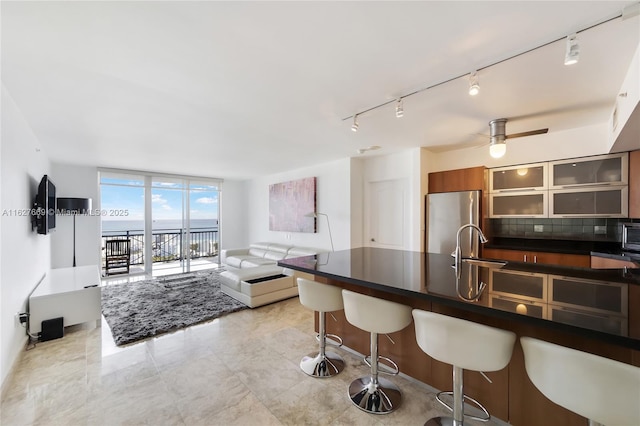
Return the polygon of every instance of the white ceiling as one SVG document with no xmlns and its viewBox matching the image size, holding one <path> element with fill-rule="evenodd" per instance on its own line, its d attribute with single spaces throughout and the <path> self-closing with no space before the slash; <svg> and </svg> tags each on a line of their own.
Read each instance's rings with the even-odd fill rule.
<svg viewBox="0 0 640 426">
<path fill-rule="evenodd" d="M 496 65 L 492 64 L 616 16 L 634 1 L 314 2 L 1 2 L 2 82 L 52 160 L 67 163 L 238 179 L 269 174 L 358 155 L 357 148 L 380 144 L 375 156 L 413 147 L 449 148 L 479 142 L 478 133 L 488 133 L 488 120 L 508 117 L 507 133 L 547 127 L 553 132 L 607 121 L 634 52 L 640 42 L 640 18 L 617 19 L 580 33 L 580 63 L 569 67 L 563 65 L 565 39 Z M 405 117 L 396 119 L 393 102 L 359 116 L 360 132 L 351 132 L 351 120 L 346 118 L 400 96 L 435 85 L 404 100 Z M 487 67 L 479 72 L 481 91 L 477 97 L 468 96 L 468 72 Z"/>
</svg>

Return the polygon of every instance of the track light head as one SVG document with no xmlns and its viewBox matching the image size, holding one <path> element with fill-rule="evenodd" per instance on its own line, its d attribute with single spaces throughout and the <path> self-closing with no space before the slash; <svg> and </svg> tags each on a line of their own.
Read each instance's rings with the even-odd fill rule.
<svg viewBox="0 0 640 426">
<path fill-rule="evenodd" d="M 403 106 L 403 102 L 402 98 L 398 98 L 396 105 L 396 117 L 399 118 L 403 117 L 404 113 Z"/>
<path fill-rule="evenodd" d="M 474 96 L 475 96 L 479 93 L 480 89 L 478 76 L 477 75 L 477 71 L 475 71 L 470 74 L 469 79 L 469 95 Z"/>
<path fill-rule="evenodd" d="M 357 119 L 357 113 L 353 118 L 353 123 L 351 129 L 353 132 L 357 132 L 359 127 Z"/>
<path fill-rule="evenodd" d="M 580 50 L 577 38 L 577 34 L 573 34 L 568 36 L 566 42 L 566 49 L 564 65 L 572 65 L 578 62 Z"/>
</svg>

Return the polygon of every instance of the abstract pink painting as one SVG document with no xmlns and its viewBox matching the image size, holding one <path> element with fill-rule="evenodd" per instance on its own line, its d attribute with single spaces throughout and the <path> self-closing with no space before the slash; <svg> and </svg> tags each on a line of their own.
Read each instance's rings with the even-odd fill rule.
<svg viewBox="0 0 640 426">
<path fill-rule="evenodd" d="M 307 214 L 315 212 L 316 206 L 316 177 L 311 177 L 297 180 L 273 184 L 269 186 L 269 229 L 273 231 L 297 232 L 316 233 L 316 219 L 312 217 L 306 217 Z"/>
</svg>

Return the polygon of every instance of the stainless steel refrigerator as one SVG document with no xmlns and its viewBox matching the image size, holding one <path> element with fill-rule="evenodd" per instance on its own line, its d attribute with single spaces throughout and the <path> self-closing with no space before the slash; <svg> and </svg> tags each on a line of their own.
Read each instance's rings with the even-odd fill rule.
<svg viewBox="0 0 640 426">
<path fill-rule="evenodd" d="M 456 248 L 456 233 L 462 225 L 470 223 L 480 226 L 480 204 L 481 196 L 480 191 L 464 191 L 462 192 L 453 192 L 428 194 L 426 204 L 427 212 L 426 216 L 427 220 L 427 251 L 431 253 L 438 253 L 451 254 Z M 463 257 L 479 257 L 479 239 L 476 231 L 466 227 L 461 234 L 461 253 Z"/>
</svg>

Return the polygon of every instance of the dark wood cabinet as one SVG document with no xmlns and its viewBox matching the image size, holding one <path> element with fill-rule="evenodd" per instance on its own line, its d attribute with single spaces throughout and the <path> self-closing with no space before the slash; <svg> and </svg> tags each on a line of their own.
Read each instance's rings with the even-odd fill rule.
<svg viewBox="0 0 640 426">
<path fill-rule="evenodd" d="M 638 265 L 631 261 L 622 260 L 618 259 L 614 259 L 591 255 L 591 263 L 590 267 L 593 269 L 611 269 L 632 268 L 638 268 Z"/>
<path fill-rule="evenodd" d="M 428 192 L 433 193 L 481 190 L 485 190 L 485 172 L 486 168 L 483 165 L 478 167 L 452 170 L 437 172 L 428 173 Z"/>
<path fill-rule="evenodd" d="M 629 218 L 640 218 L 640 150 L 632 151 L 629 156 Z"/>
<path fill-rule="evenodd" d="M 510 363 L 505 369 L 487 374 L 494 383 L 489 383 L 478 373 L 465 370 L 464 379 L 465 394 L 475 398 L 488 408 L 492 415 L 515 426 L 536 426 L 554 424 L 582 426 L 586 424 L 586 419 L 557 405 L 544 396 L 530 381 L 526 372 L 522 347 L 517 339 Z M 629 364 L 640 366 L 640 351 L 611 344 L 587 337 L 519 322 L 505 320 L 437 303 L 371 289 L 367 289 L 343 282 L 316 276 L 316 280 L 418 308 L 456 317 L 483 324 L 512 331 L 519 337 L 528 336 L 599 355 Z M 452 386 L 452 369 L 450 365 L 432 359 L 421 350 L 416 343 L 414 326 L 412 323 L 402 331 L 390 334 L 395 344 L 383 336 L 379 336 L 379 354 L 390 357 L 398 364 L 401 372 L 441 390 L 450 390 Z M 327 320 L 327 332 L 340 335 L 344 341 L 344 345 L 362 354 L 369 354 L 369 334 L 353 326 L 347 322 L 343 311 L 333 312 L 338 321 Z M 636 336 L 640 333 L 640 318 L 629 317 L 629 335 Z M 640 286 L 630 286 L 629 303 L 640 303 Z M 316 331 L 318 323 L 316 313 Z"/>
<path fill-rule="evenodd" d="M 578 267 L 590 267 L 591 263 L 591 259 L 589 255 L 584 255 L 535 251 L 527 251 L 503 249 L 483 248 L 482 256 L 486 258 L 507 260 L 521 262 L 525 262 Z"/>
</svg>

